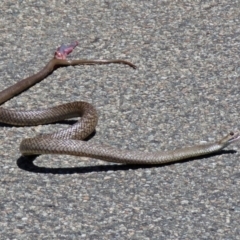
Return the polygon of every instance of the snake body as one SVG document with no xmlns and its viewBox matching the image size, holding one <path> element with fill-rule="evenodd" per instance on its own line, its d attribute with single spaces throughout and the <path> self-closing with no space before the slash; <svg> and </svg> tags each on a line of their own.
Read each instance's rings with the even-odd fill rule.
<svg viewBox="0 0 240 240">
<path fill-rule="evenodd" d="M 149 153 L 149 152 L 132 151 L 117 149 L 112 147 L 99 145 L 89 142 L 82 141 L 92 133 L 96 126 L 98 118 L 95 108 L 90 104 L 86 102 L 73 102 L 43 110 L 33 111 L 17 111 L 0 108 L 0 122 L 15 125 L 23 126 L 36 125 L 50 123 L 74 117 L 81 116 L 80 120 L 69 128 L 61 131 L 22 140 L 20 146 L 20 150 L 23 155 L 56 154 L 66 154 L 70 155 L 91 157 L 111 162 L 133 164 L 160 164 L 172 162 L 205 155 L 217 152 L 226 147 L 230 144 L 240 139 L 240 132 L 235 133 L 231 132 L 220 140 L 212 143 L 203 144 L 170 151 Z M 100 64 L 119 63 L 126 64 L 134 68 L 136 66 L 127 61 L 123 60 L 66 60 L 66 57 L 78 43 L 74 43 L 69 46 L 62 45 L 55 54 L 55 56 L 40 72 L 22 80 L 0 92 L 0 105 L 25 90 L 44 79 L 55 70 L 60 67 L 72 66 L 84 64 Z"/>
</svg>

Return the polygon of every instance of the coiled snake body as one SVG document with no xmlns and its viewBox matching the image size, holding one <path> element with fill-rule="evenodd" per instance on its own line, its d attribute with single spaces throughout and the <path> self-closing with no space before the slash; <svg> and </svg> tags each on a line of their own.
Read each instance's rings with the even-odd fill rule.
<svg viewBox="0 0 240 240">
<path fill-rule="evenodd" d="M 149 153 L 145 152 L 122 150 L 104 146 L 93 144 L 89 142 L 82 141 L 94 131 L 98 118 L 95 108 L 91 104 L 84 102 L 72 102 L 44 110 L 32 111 L 16 111 L 0 108 L 0 122 L 15 125 L 23 126 L 44 124 L 58 121 L 73 117 L 80 116 L 81 118 L 78 122 L 68 129 L 53 133 L 39 136 L 32 138 L 24 139 L 20 145 L 20 150 L 23 155 L 54 154 L 64 154 L 90 157 L 112 162 L 134 164 L 159 164 L 168 163 L 209 154 L 219 151 L 234 142 L 240 139 L 239 132 L 234 133 L 232 132 L 218 141 L 201 145 L 197 145 L 171 151 Z M 136 66 L 127 61 L 121 60 L 66 60 L 66 56 L 79 44 L 76 42 L 68 46 L 63 45 L 57 50 L 53 59 L 39 72 L 32 76 L 22 80 L 14 85 L 0 92 L 0 104 L 1 104 L 18 94 L 44 79 L 56 69 L 62 66 L 70 66 L 84 64 L 98 64 L 119 63 L 126 64 L 134 68 Z"/>
</svg>

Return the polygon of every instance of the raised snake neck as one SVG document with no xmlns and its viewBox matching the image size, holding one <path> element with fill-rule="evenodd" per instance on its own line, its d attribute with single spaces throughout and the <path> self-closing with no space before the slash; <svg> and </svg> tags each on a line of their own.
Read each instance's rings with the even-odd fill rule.
<svg viewBox="0 0 240 240">
<path fill-rule="evenodd" d="M 23 155 L 54 154 L 66 154 L 70 155 L 91 157 L 111 162 L 133 164 L 162 164 L 205 155 L 217 152 L 240 139 L 240 132 L 235 133 L 231 132 L 220 140 L 212 143 L 203 144 L 170 151 L 160 152 L 146 152 L 123 150 L 105 146 L 94 144 L 90 142 L 81 141 L 90 135 L 94 131 L 98 119 L 96 110 L 91 104 L 84 102 L 72 102 L 48 109 L 35 111 L 17 111 L 0 108 L 0 122 L 13 125 L 24 126 L 44 124 L 58 121 L 73 117 L 80 116 L 80 120 L 69 128 L 61 131 L 22 140 L 20 146 L 20 150 Z M 57 49 L 55 56 L 40 72 L 22 80 L 0 92 L 0 105 L 6 101 L 44 79 L 55 70 L 59 67 L 66 66 L 71 66 L 85 64 L 100 64 L 119 63 L 126 64 L 134 68 L 136 66 L 126 60 L 66 60 L 66 56 L 77 46 L 77 42 L 67 46 L 63 45 Z"/>
</svg>

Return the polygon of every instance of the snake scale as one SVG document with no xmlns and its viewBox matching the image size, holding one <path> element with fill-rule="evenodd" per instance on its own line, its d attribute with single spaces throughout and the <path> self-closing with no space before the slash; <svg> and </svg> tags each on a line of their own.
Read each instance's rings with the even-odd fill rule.
<svg viewBox="0 0 240 240">
<path fill-rule="evenodd" d="M 94 144 L 90 142 L 82 141 L 90 135 L 95 129 L 98 119 L 97 113 L 94 107 L 88 103 L 79 101 L 65 104 L 43 110 L 31 111 L 17 111 L 0 108 L 0 122 L 13 125 L 24 126 L 45 124 L 63 120 L 69 118 L 80 116 L 80 120 L 69 128 L 55 133 L 42 135 L 22 140 L 20 146 L 20 150 L 23 155 L 56 154 L 64 154 L 89 157 L 111 162 L 133 164 L 163 164 L 205 155 L 217 152 L 240 139 L 240 132 L 235 133 L 231 132 L 220 140 L 212 143 L 208 143 L 200 145 L 195 145 L 191 147 L 185 147 L 176 150 L 160 152 L 146 152 L 123 150 L 111 147 Z M 78 45 L 77 41 L 69 45 L 63 45 L 56 50 L 55 55 L 41 71 L 29 77 L 22 80 L 0 92 L 0 105 L 25 90 L 44 79 L 59 67 L 80 65 L 83 64 L 106 64 L 113 63 L 126 64 L 134 68 L 136 66 L 126 60 L 67 60 L 66 57 Z"/>
</svg>

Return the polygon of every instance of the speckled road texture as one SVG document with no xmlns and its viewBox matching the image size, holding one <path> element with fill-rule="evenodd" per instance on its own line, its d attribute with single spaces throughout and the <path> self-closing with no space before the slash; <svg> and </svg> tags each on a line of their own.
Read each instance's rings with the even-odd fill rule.
<svg viewBox="0 0 240 240">
<path fill-rule="evenodd" d="M 240 93 L 239 77 L 240 73 L 240 5 L 239 0 L 185 1 L 168 0 L 100 1 L 62 1 L 12 1 L 2 0 L 0 4 L 0 47 L 1 51 L 0 68 L 0 89 L 4 89 L 17 81 L 38 71 L 46 64 L 60 44 L 78 40 L 80 44 L 70 56 L 72 58 L 100 58 L 104 59 L 119 58 L 129 60 L 138 66 L 138 70 L 122 65 L 80 66 L 59 69 L 41 83 L 4 104 L 4 107 L 15 109 L 37 109 L 77 100 L 92 102 L 99 113 L 99 121 L 95 135 L 88 141 L 123 148 L 145 151 L 164 150 L 214 140 L 232 130 L 240 129 L 239 117 L 240 109 L 239 99 Z M 32 127 L 13 127 L 4 125 L 0 125 L 0 234 L 2 239 L 157 239 L 240 239 L 239 221 L 240 217 L 240 143 L 230 146 L 227 151 L 208 157 L 162 166 L 127 166 L 108 163 L 93 159 L 53 155 L 40 156 L 35 159 L 24 159 L 19 152 L 19 145 L 22 139 L 28 137 L 66 127 L 68 122 L 60 124 Z"/>
</svg>

